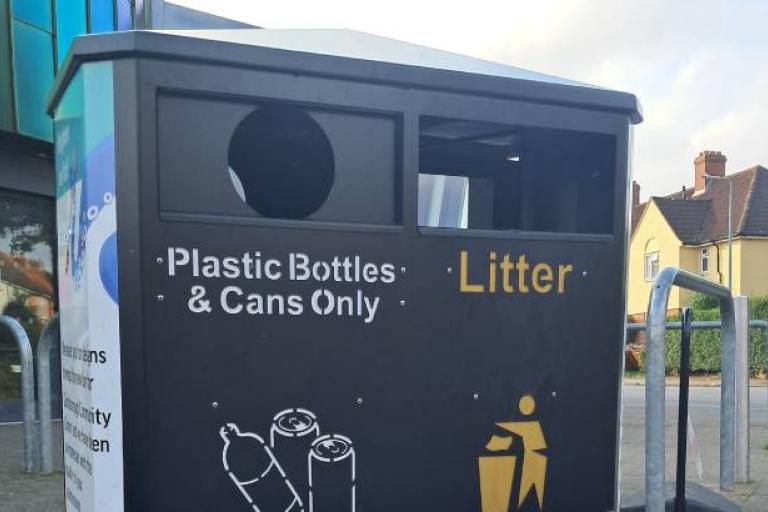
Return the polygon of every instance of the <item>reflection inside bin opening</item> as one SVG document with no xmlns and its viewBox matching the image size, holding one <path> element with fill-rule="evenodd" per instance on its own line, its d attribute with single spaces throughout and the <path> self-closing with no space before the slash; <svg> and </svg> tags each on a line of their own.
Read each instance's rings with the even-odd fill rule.
<svg viewBox="0 0 768 512">
<path fill-rule="evenodd" d="M 334 182 L 335 166 L 333 150 L 326 134 L 311 115 L 297 107 L 281 105 L 270 105 L 251 112 L 238 124 L 230 141 L 228 155 L 228 169 L 233 186 L 241 200 L 262 216 L 275 218 L 302 219 L 317 211 L 327 199 Z"/>
<path fill-rule="evenodd" d="M 420 118 L 418 215 L 420 226 L 446 228 L 606 234 L 612 233 L 615 201 L 615 156 L 616 140 L 613 135 L 423 116 Z"/>
</svg>

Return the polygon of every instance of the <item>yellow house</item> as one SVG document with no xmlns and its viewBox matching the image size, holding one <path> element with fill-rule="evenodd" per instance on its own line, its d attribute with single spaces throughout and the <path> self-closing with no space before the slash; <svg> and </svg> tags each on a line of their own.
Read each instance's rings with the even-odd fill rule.
<svg viewBox="0 0 768 512">
<path fill-rule="evenodd" d="M 768 294 L 768 169 L 758 166 L 725 176 L 725 156 L 719 152 L 704 151 L 694 160 L 695 186 L 665 197 L 653 197 L 645 203 L 639 203 L 639 185 L 633 184 L 632 234 L 630 239 L 628 277 L 628 313 L 631 321 L 644 321 L 652 282 L 660 268 L 670 266 L 680 268 L 728 286 L 728 190 L 732 188 L 732 219 L 733 245 L 732 286 L 734 294 L 751 296 Z M 670 294 L 669 309 L 675 312 L 691 303 L 692 293 L 675 287 Z"/>
</svg>

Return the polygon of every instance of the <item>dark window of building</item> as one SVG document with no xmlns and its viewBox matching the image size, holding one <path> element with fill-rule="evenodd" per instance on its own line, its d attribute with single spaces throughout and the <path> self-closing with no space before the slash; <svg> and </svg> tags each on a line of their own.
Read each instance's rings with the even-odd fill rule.
<svg viewBox="0 0 768 512">
<path fill-rule="evenodd" d="M 52 141 L 52 122 L 46 113 L 46 96 L 53 82 L 54 71 L 52 37 L 50 33 L 18 20 L 13 20 L 12 24 L 15 108 L 19 133 L 48 141 Z M 15 4 L 22 4 L 25 2 L 15 2 Z"/>
<path fill-rule="evenodd" d="M 420 129 L 419 225 L 426 227 L 447 227 L 469 229 L 604 234 L 612 234 L 615 202 L 615 138 L 611 135 L 431 117 L 422 117 Z"/>
<path fill-rule="evenodd" d="M 53 200 L 40 197 L 0 190 L 0 314 L 11 316 L 17 319 L 25 329 L 34 348 L 43 327 L 54 313 L 55 303 L 53 247 L 55 228 Z M 0 333 L 0 400 L 18 399 L 20 387 L 19 365 L 19 354 L 15 343 L 3 329 Z"/>
<path fill-rule="evenodd" d="M 9 0 L 0 0 L 0 130 L 15 131 L 14 125 L 12 99 L 13 95 L 12 88 L 11 60 L 10 41 L 10 27 Z"/>
</svg>

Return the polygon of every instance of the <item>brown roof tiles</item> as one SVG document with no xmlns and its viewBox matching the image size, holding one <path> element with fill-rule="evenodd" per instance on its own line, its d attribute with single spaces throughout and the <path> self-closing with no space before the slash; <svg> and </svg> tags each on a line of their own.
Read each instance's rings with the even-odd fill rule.
<svg viewBox="0 0 768 512">
<path fill-rule="evenodd" d="M 705 191 L 696 195 L 692 189 L 686 189 L 684 199 L 682 191 L 663 197 L 652 198 L 680 240 L 685 244 L 701 244 L 726 238 L 728 233 L 728 202 L 729 184 L 723 180 L 710 180 Z M 726 177 L 733 187 L 733 214 L 732 223 L 734 236 L 768 236 L 768 169 L 761 166 L 756 166 Z M 641 213 L 648 203 L 644 203 L 633 208 L 632 233 L 636 229 Z"/>
</svg>

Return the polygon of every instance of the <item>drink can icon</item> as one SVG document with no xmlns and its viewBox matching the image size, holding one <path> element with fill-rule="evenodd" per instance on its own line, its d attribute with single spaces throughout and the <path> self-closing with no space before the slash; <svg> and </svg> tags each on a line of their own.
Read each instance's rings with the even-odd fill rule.
<svg viewBox="0 0 768 512">
<path fill-rule="evenodd" d="M 308 461 L 307 457 L 313 442 L 321 434 L 315 414 L 308 410 L 300 408 L 292 408 L 277 413 L 274 417 L 270 431 L 270 446 L 277 459 L 281 462 L 282 466 L 300 497 L 306 502 L 308 495 Z"/>
<path fill-rule="evenodd" d="M 229 423 L 220 429 L 220 435 L 224 442 L 222 459 L 225 471 L 255 512 L 274 510 L 289 512 L 304 512 L 303 502 L 269 447 L 259 435 L 249 432 L 241 432 L 236 424 Z"/>
<path fill-rule="evenodd" d="M 355 489 L 356 457 L 351 440 L 344 436 L 336 434 L 319 436 L 313 443 L 308 456 L 309 472 L 309 512 L 355 512 Z"/>
</svg>

